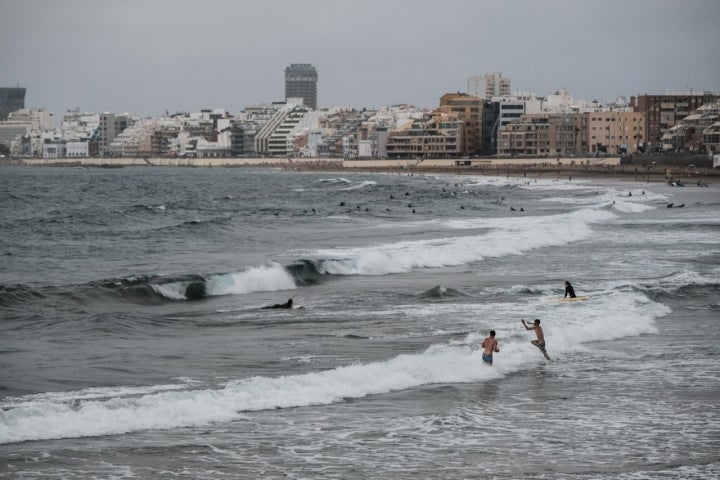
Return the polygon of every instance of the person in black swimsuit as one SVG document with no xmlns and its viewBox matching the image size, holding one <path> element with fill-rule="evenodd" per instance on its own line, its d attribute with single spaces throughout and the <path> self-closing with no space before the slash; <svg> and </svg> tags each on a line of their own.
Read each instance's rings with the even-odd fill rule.
<svg viewBox="0 0 720 480">
<path fill-rule="evenodd" d="M 277 309 L 282 308 L 289 309 L 293 307 L 293 300 L 289 299 L 286 303 L 282 304 L 276 304 L 269 306 L 262 307 L 262 309 Z"/>
<path fill-rule="evenodd" d="M 571 298 L 576 298 L 576 295 L 572 286 L 569 281 L 565 281 L 565 293 L 564 298 L 569 296 Z"/>
</svg>

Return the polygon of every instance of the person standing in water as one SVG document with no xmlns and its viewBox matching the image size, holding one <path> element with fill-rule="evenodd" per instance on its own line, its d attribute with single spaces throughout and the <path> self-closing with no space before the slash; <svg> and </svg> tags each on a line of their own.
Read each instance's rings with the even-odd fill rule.
<svg viewBox="0 0 720 480">
<path fill-rule="evenodd" d="M 576 295 L 572 286 L 569 281 L 565 281 L 564 283 L 565 287 L 565 293 L 564 298 L 569 296 L 571 298 L 576 298 Z"/>
<path fill-rule="evenodd" d="M 537 339 L 531 341 L 532 344 L 539 348 L 547 360 L 551 360 L 545 349 L 544 333 L 540 325 L 540 319 L 535 319 L 532 325 L 527 324 L 523 318 L 521 321 L 526 330 L 534 330 L 537 336 Z"/>
<path fill-rule="evenodd" d="M 499 344 L 495 338 L 496 332 L 492 329 L 489 336 L 484 339 L 480 347 L 483 348 L 482 359 L 485 364 L 492 367 L 493 361 L 493 352 L 499 352 Z"/>
</svg>

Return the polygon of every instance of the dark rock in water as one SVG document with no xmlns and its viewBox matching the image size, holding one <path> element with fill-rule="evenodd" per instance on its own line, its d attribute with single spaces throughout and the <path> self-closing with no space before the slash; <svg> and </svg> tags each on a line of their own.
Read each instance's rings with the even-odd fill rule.
<svg viewBox="0 0 720 480">
<path fill-rule="evenodd" d="M 186 287 L 185 296 L 188 300 L 195 300 L 203 298 L 206 294 L 206 286 L 204 282 L 194 281 L 196 282 L 192 282 Z"/>
</svg>

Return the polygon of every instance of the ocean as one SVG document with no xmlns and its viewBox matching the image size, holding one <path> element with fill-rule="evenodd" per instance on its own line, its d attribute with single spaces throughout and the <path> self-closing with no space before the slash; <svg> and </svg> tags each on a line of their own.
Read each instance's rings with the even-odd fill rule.
<svg viewBox="0 0 720 480">
<path fill-rule="evenodd" d="M 629 180 L 523 175 L 498 176 L 305 172 L 244 168 L 81 168 L 1 167 L 0 180 L 0 478 L 25 479 L 675 479 L 720 478 L 720 185 L 675 187 Z M 529 342 L 536 337 L 520 323 L 538 318 L 544 330 L 549 361 Z M 500 346 L 491 368 L 482 364 L 480 344 L 493 328 Z M 566 279 L 586 301 L 560 303 Z M 291 299 L 302 309 L 262 309 Z"/>
</svg>

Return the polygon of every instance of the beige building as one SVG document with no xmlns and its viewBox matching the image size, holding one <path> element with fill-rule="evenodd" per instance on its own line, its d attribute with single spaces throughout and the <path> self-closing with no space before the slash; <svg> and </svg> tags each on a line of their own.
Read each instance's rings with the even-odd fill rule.
<svg viewBox="0 0 720 480">
<path fill-rule="evenodd" d="M 535 157 L 554 156 L 569 156 L 593 154 L 608 154 L 615 155 L 636 153 L 646 140 L 644 129 L 644 118 L 641 113 L 622 111 L 542 114 L 530 114 L 521 116 L 519 120 L 510 123 L 498 133 L 498 156 L 508 157 L 527 156 Z"/>
<path fill-rule="evenodd" d="M 452 116 L 437 113 L 432 120 L 418 120 L 408 123 L 389 133 L 386 148 L 387 158 L 391 159 L 406 158 L 422 159 L 431 158 L 449 158 L 462 156 L 465 149 L 464 135 L 465 129 L 463 123 Z"/>
<path fill-rule="evenodd" d="M 498 132 L 498 156 L 505 157 L 538 157 L 583 155 L 588 153 L 588 124 L 587 114 L 549 114 L 531 114 L 523 115 L 517 120 L 508 124 Z"/>
<path fill-rule="evenodd" d="M 645 131 L 645 121 L 643 113 L 620 111 L 609 111 L 607 112 L 594 112 L 583 114 L 589 116 L 588 127 L 590 153 L 629 154 L 636 153 L 647 139 Z"/>
<path fill-rule="evenodd" d="M 482 149 L 483 145 L 483 99 L 463 93 L 449 93 L 441 96 L 439 107 L 435 112 L 437 114 L 444 114 L 449 118 L 453 117 L 462 122 L 465 129 L 465 135 L 464 150 L 462 153 L 466 155 L 479 153 Z"/>
</svg>

